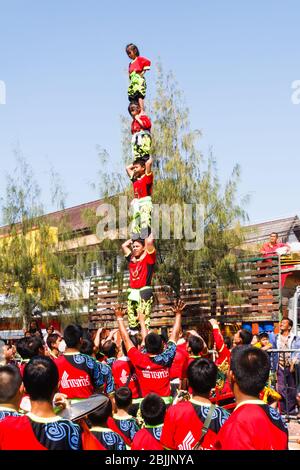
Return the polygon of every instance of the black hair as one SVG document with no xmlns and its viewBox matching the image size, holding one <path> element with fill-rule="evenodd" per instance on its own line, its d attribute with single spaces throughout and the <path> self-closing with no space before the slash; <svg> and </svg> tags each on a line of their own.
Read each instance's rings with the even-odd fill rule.
<svg viewBox="0 0 300 470">
<path fill-rule="evenodd" d="M 30 337 L 25 337 L 18 340 L 16 347 L 17 351 L 22 358 L 23 359 L 30 359 L 40 354 L 41 353 L 41 349 L 43 349 L 44 344 L 41 338 L 37 336 L 28 336 Z"/>
<path fill-rule="evenodd" d="M 258 335 L 259 340 L 263 339 L 264 338 L 270 339 L 269 338 L 269 337 L 268 333 L 264 332 Z"/>
<path fill-rule="evenodd" d="M 92 356 L 94 347 L 94 345 L 93 341 L 87 338 L 84 338 L 80 346 L 80 352 L 87 355 Z"/>
<path fill-rule="evenodd" d="M 129 387 L 119 387 L 115 392 L 115 399 L 116 405 L 118 409 L 125 409 L 125 410 L 131 405 L 132 401 L 132 392 Z"/>
<path fill-rule="evenodd" d="M 217 378 L 218 369 L 214 362 L 208 359 L 204 358 L 199 358 L 191 362 L 187 370 L 187 376 L 189 385 L 192 389 L 194 394 L 201 395 L 205 395 L 209 394 L 210 390 L 215 387 Z"/>
<path fill-rule="evenodd" d="M 142 158 L 138 158 L 134 160 L 134 164 L 138 164 L 142 166 L 143 167 L 147 166 L 146 165 L 146 163 L 144 159 Z"/>
<path fill-rule="evenodd" d="M 273 233 L 272 231 L 270 235 L 276 235 L 277 239 L 279 235 L 277 231 L 276 233 L 275 230 Z"/>
<path fill-rule="evenodd" d="M 22 379 L 19 368 L 16 366 L 11 364 L 0 366 L 0 404 L 10 403 L 15 396 L 19 389 L 22 383 Z"/>
<path fill-rule="evenodd" d="M 249 330 L 245 329 L 241 329 L 239 332 L 239 334 L 242 340 L 242 344 L 245 345 L 249 345 L 251 342 L 253 338 L 253 336 L 251 332 Z"/>
<path fill-rule="evenodd" d="M 36 401 L 51 401 L 53 395 L 56 391 L 58 385 L 59 377 L 58 369 L 54 361 L 48 357 L 44 356 L 38 356 L 31 359 L 25 366 L 23 376 L 23 380 L 26 391 L 29 395 L 30 399 Z"/>
<path fill-rule="evenodd" d="M 127 54 L 129 49 L 130 49 L 134 50 L 137 56 L 141 55 L 140 54 L 138 47 L 134 44 L 133 43 L 129 43 L 126 47 L 125 50 Z"/>
<path fill-rule="evenodd" d="M 162 351 L 163 343 L 162 339 L 159 334 L 153 333 L 149 333 L 145 338 L 145 345 L 147 352 L 147 353 L 154 354 L 158 354 Z"/>
<path fill-rule="evenodd" d="M 68 348 L 75 348 L 79 346 L 80 340 L 83 336 L 83 331 L 81 326 L 76 324 L 69 324 L 64 330 L 63 337 Z"/>
<path fill-rule="evenodd" d="M 47 345 L 51 351 L 53 349 L 53 345 L 60 337 L 60 335 L 56 333 L 52 333 L 47 336 L 47 340 L 46 341 Z"/>
<path fill-rule="evenodd" d="M 141 414 L 146 424 L 149 425 L 155 426 L 163 423 L 166 411 L 166 404 L 160 396 L 155 393 L 150 393 L 141 401 Z"/>
<path fill-rule="evenodd" d="M 129 337 L 131 341 L 134 345 L 136 347 L 138 347 L 139 343 L 139 340 L 137 335 L 130 335 Z M 122 341 L 121 345 L 122 351 L 125 357 L 126 355 L 127 357 L 127 350 L 123 341 Z"/>
<path fill-rule="evenodd" d="M 132 113 L 131 108 L 133 106 L 137 107 L 141 109 L 141 108 L 138 102 L 136 101 L 132 101 L 128 106 L 128 111 L 131 117 L 132 114 L 130 113 Z"/>
<path fill-rule="evenodd" d="M 292 329 L 293 325 L 293 320 L 289 318 L 284 318 L 284 320 L 288 320 L 289 325 Z"/>
<path fill-rule="evenodd" d="M 108 418 L 112 416 L 112 404 L 109 398 L 106 403 L 94 412 L 90 413 L 88 417 L 92 424 L 92 425 L 97 426 L 105 426 Z"/>
<path fill-rule="evenodd" d="M 110 340 L 107 340 L 102 346 L 101 350 L 103 354 L 109 358 L 114 357 L 116 357 L 117 353 L 117 347 L 116 343 Z"/>
<path fill-rule="evenodd" d="M 228 349 L 231 349 L 232 347 L 232 338 L 229 336 L 224 336 L 224 342 Z"/>
<path fill-rule="evenodd" d="M 248 346 L 240 346 L 233 349 L 231 354 L 230 369 L 233 373 L 237 384 L 243 393 L 254 397 L 258 397 L 260 392 L 265 386 L 269 376 L 270 366 L 270 360 L 268 355 L 264 350 L 254 347 Z"/>
<path fill-rule="evenodd" d="M 198 356 L 200 353 L 203 349 L 204 345 L 202 338 L 200 338 L 194 335 L 190 335 L 188 339 L 188 346 L 191 348 L 193 355 Z"/>
</svg>

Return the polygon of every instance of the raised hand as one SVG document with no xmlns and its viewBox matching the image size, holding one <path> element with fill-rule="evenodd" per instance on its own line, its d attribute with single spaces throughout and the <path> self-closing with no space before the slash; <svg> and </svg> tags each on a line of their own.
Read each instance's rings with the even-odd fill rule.
<svg viewBox="0 0 300 470">
<path fill-rule="evenodd" d="M 115 314 L 117 318 L 123 318 L 125 314 L 122 307 L 123 306 L 117 305 L 115 309 Z"/>
<path fill-rule="evenodd" d="M 180 298 L 175 304 L 174 307 L 171 308 L 175 315 L 180 315 L 182 314 L 184 309 L 185 309 L 186 305 Z"/>
</svg>

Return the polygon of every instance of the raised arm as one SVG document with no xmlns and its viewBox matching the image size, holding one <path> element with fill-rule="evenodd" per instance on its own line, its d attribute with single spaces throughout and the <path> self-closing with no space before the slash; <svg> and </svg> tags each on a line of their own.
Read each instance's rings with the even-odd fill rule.
<svg viewBox="0 0 300 470">
<path fill-rule="evenodd" d="M 127 166 L 126 169 L 127 175 L 128 175 L 130 179 L 132 179 L 134 175 L 134 166 L 135 165 L 131 164 Z"/>
<path fill-rule="evenodd" d="M 154 252 L 155 250 L 154 241 L 154 237 L 152 233 L 145 239 L 145 247 L 146 251 L 150 254 Z"/>
<path fill-rule="evenodd" d="M 151 173 L 152 169 L 153 160 L 151 156 L 146 162 L 145 164 L 146 170 L 146 174 L 149 175 Z"/>
<path fill-rule="evenodd" d="M 125 257 L 129 255 L 130 253 L 131 255 L 131 251 L 130 247 L 132 243 L 132 240 L 130 239 L 128 240 L 122 244 L 122 250 L 124 254 Z"/>
<path fill-rule="evenodd" d="M 126 350 L 127 351 L 133 347 L 134 347 L 134 345 L 130 339 L 129 335 L 126 328 L 124 324 L 124 313 L 121 307 L 119 306 L 115 309 L 115 313 L 118 324 L 118 326 L 122 340 L 124 343 Z"/>
<path fill-rule="evenodd" d="M 170 338 L 170 341 L 174 342 L 176 344 L 178 340 L 181 328 L 181 319 L 182 313 L 186 305 L 183 301 L 179 300 L 178 301 L 172 309 L 175 315 L 175 321 Z"/>
</svg>

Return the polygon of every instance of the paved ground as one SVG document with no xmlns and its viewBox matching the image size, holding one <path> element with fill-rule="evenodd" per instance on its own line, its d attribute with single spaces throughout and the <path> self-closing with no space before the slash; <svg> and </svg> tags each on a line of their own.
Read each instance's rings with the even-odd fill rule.
<svg viewBox="0 0 300 470">
<path fill-rule="evenodd" d="M 289 432 L 289 449 L 292 450 L 300 450 L 300 422 L 299 422 L 295 420 L 291 420 L 288 424 Z"/>
</svg>

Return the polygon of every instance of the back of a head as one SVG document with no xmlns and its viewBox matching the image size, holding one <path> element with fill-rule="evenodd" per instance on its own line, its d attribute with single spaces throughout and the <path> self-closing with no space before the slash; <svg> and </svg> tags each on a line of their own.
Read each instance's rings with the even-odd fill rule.
<svg viewBox="0 0 300 470">
<path fill-rule="evenodd" d="M 149 425 L 155 426 L 163 423 L 166 411 L 166 406 L 163 400 L 160 396 L 155 393 L 150 393 L 141 401 L 141 414 L 146 424 Z"/>
<path fill-rule="evenodd" d="M 269 376 L 270 366 L 270 360 L 268 354 L 262 349 L 247 345 L 247 346 L 242 345 L 232 350 L 231 356 L 230 369 L 233 373 L 235 377 L 235 380 L 238 386 L 243 393 L 254 397 L 257 397 L 266 384 Z"/>
<path fill-rule="evenodd" d="M 116 390 L 115 395 L 115 400 L 117 408 L 126 410 L 131 404 L 132 402 L 132 393 L 129 387 L 121 387 Z"/>
<path fill-rule="evenodd" d="M 108 340 L 103 344 L 101 349 L 104 355 L 109 358 L 114 357 L 116 357 L 117 353 L 117 347 L 116 343 L 110 340 Z"/>
<path fill-rule="evenodd" d="M 30 359 L 40 354 L 41 354 L 42 350 L 43 350 L 44 346 L 43 342 L 41 338 L 37 336 L 29 336 L 27 337 L 21 338 L 17 343 L 17 351 L 22 358 L 23 359 Z"/>
<path fill-rule="evenodd" d="M 192 354 L 196 356 L 199 355 L 202 350 L 204 346 L 203 340 L 200 338 L 194 335 L 190 335 L 188 339 L 188 345 L 191 349 L 192 350 Z"/>
<path fill-rule="evenodd" d="M 251 344 L 252 338 L 253 338 L 253 334 L 247 329 L 243 329 L 239 331 L 240 338 L 242 339 L 242 343 L 243 345 L 247 345 Z"/>
<path fill-rule="evenodd" d="M 150 333 L 146 336 L 145 341 L 145 346 L 148 353 L 153 354 L 158 354 L 162 351 L 163 343 L 162 339 L 159 334 L 154 333 Z"/>
<path fill-rule="evenodd" d="M 58 369 L 53 360 L 45 356 L 38 356 L 31 359 L 25 366 L 23 376 L 23 380 L 26 391 L 29 395 L 30 399 L 36 401 L 50 401 L 52 398 L 58 387 L 59 375 Z"/>
<path fill-rule="evenodd" d="M 10 403 L 17 393 L 22 383 L 22 379 L 19 368 L 16 366 L 8 364 L 10 365 L 5 365 L 0 367 L 0 404 L 6 404 Z"/>
<path fill-rule="evenodd" d="M 112 416 L 112 404 L 109 398 L 106 403 L 97 410 L 91 413 L 90 413 L 88 417 L 90 422 L 95 426 L 105 426 L 106 424 L 107 419 Z"/>
<path fill-rule="evenodd" d="M 65 341 L 67 348 L 75 348 L 79 347 L 80 343 L 80 340 L 83 336 L 83 331 L 81 326 L 76 324 L 69 324 L 64 330 L 63 337 Z"/>
<path fill-rule="evenodd" d="M 82 342 L 80 346 L 80 352 L 87 355 L 92 356 L 92 355 L 94 351 L 94 344 L 92 340 L 85 338 Z"/>
<path fill-rule="evenodd" d="M 131 341 L 136 348 L 138 348 L 139 344 L 139 339 L 138 335 L 129 335 L 129 337 Z M 123 355 L 126 356 L 127 356 L 127 351 L 124 343 L 122 340 L 121 346 Z"/>
<path fill-rule="evenodd" d="M 187 376 L 189 384 L 193 391 L 193 394 L 198 395 L 208 395 L 212 388 L 214 388 L 216 384 L 217 378 L 218 369 L 214 362 L 208 359 L 204 358 L 199 358 L 191 362 L 187 370 Z"/>
</svg>

